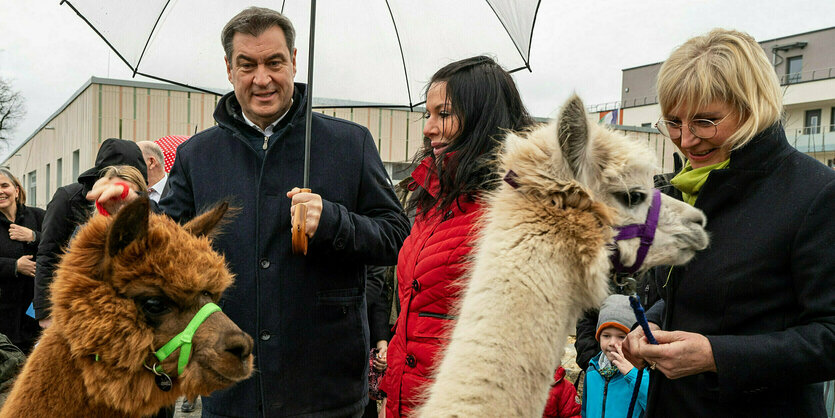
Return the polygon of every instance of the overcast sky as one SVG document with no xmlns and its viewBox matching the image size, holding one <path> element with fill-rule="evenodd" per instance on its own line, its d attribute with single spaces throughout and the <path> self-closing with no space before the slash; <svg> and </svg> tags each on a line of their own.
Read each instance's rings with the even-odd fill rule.
<svg viewBox="0 0 835 418">
<path fill-rule="evenodd" d="M 659 0 L 581 1 L 542 0 L 532 40 L 530 60 L 531 72 L 523 71 L 515 74 L 523 99 L 535 116 L 553 116 L 559 105 L 575 90 L 588 105 L 620 100 L 621 69 L 662 61 L 667 57 L 673 48 L 689 38 L 715 27 L 727 27 L 746 31 L 760 41 L 835 26 L 835 0 L 790 1 L 786 0 L 739 0 L 663 1 Z M 70 8 L 56 0 L 0 0 L 0 75 L 25 97 L 27 113 L 14 134 L 15 142 L 0 152 L 0 161 L 63 104 L 92 76 L 129 79 L 131 74 L 105 44 Z M 222 57 L 217 66 L 223 68 Z M 100 0 L 105 4 L 114 0 Z"/>
</svg>

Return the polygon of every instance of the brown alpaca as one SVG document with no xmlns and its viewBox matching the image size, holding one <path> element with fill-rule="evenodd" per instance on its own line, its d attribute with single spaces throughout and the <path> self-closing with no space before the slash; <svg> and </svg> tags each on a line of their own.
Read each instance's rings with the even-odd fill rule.
<svg viewBox="0 0 835 418">
<path fill-rule="evenodd" d="M 249 377 L 252 371 L 252 339 L 221 312 L 212 313 L 199 327 L 193 337 L 190 359 L 182 374 L 178 376 L 179 349 L 159 364 L 174 383 L 169 391 L 163 391 L 156 383 L 156 375 L 149 368 L 159 362 L 153 353 L 182 331 L 205 304 L 218 301 L 222 293 L 234 281 L 222 256 L 212 250 L 209 237 L 228 209 L 224 203 L 182 226 L 165 216 L 150 214 L 148 199 L 140 199 L 129 204 L 114 217 L 95 216 L 77 234 L 58 268 L 51 288 L 53 325 L 46 330 L 28 360 L 0 414 L 1 418 L 70 416 L 101 417 L 140 417 L 150 415 L 184 395 L 205 395 Z"/>
</svg>

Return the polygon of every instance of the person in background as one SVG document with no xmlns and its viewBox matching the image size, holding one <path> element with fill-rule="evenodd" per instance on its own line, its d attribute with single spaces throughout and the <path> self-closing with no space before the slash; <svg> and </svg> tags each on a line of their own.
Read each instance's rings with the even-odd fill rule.
<svg viewBox="0 0 835 418">
<path fill-rule="evenodd" d="M 454 62 L 440 69 L 433 75 L 426 91 L 426 121 L 423 132 L 427 140 L 415 159 L 421 161 L 410 177 L 414 179 L 408 188 L 413 191 L 407 210 L 416 210 L 414 225 L 399 255 L 397 271 L 401 311 L 397 320 L 395 334 L 388 348 L 388 369 L 380 387 L 386 394 L 386 414 L 390 417 L 409 416 L 418 404 L 422 391 L 429 386 L 431 369 L 439 362 L 455 317 L 450 313 L 458 300 L 458 291 L 466 272 L 465 264 L 472 247 L 482 209 L 484 192 L 495 188 L 499 179 L 491 164 L 501 146 L 505 130 L 522 130 L 532 124 L 532 120 L 524 106 L 511 76 L 490 57 L 478 56 Z"/>
<path fill-rule="evenodd" d="M 137 144 L 142 152 L 143 158 L 147 167 L 148 179 L 148 197 L 153 201 L 158 203 L 161 197 L 167 194 L 169 190 L 167 182 L 168 176 L 164 168 L 164 155 L 162 150 L 159 145 L 151 141 L 139 141 Z"/>
<path fill-rule="evenodd" d="M 234 287 L 227 290 L 219 304 L 232 320 L 255 339 L 256 374 L 251 378 L 202 399 L 202 416 L 361 416 L 368 402 L 369 332 L 366 316 L 365 287 L 366 265 L 392 265 L 408 230 L 408 221 L 392 189 L 391 184 L 369 130 L 354 123 L 313 112 L 311 121 L 310 172 L 313 192 L 300 191 L 304 170 L 306 85 L 292 82 L 296 68 L 293 25 L 286 17 L 270 9 L 251 7 L 234 16 L 221 31 L 228 77 L 235 90 L 220 99 L 214 115 L 219 125 L 197 134 L 178 147 L 176 159 L 169 176 L 170 193 L 159 201 L 162 212 L 179 221 L 187 221 L 209 206 L 228 198 L 242 211 L 230 220 L 225 232 L 213 240 L 214 247 L 224 254 L 237 279 Z M 305 225 L 309 240 L 306 256 L 291 253 L 291 214 L 296 205 L 307 206 Z M 121 189 L 104 181 L 87 197 L 95 200 L 121 194 Z M 137 198 L 133 193 L 125 201 Z"/>
<path fill-rule="evenodd" d="M 581 415 L 581 405 L 577 395 L 576 387 L 565 379 L 566 373 L 565 369 L 560 366 L 555 371 L 554 378 L 554 382 L 552 382 L 548 400 L 543 413 L 543 418 L 579 418 Z"/>
<path fill-rule="evenodd" d="M 647 363 L 652 369 L 647 416 L 690 416 L 825 417 L 822 382 L 835 378 L 835 259 L 831 254 L 835 244 L 835 171 L 790 146 L 781 123 L 783 94 L 774 69 L 762 46 L 747 34 L 732 30 L 718 29 L 693 38 L 674 50 L 658 71 L 657 88 L 662 115 L 656 126 L 683 154 L 688 161 L 671 182 L 680 199 L 704 211 L 712 243 L 686 265 L 667 269 L 667 274 L 656 276 L 661 299 L 646 313 L 658 345 L 650 344 L 639 327 L 631 332 L 623 349 L 637 367 Z"/>
<path fill-rule="evenodd" d="M 147 169 L 140 149 L 133 141 L 111 138 L 102 142 L 97 154 L 94 167 L 80 174 L 77 182 L 58 188 L 47 206 L 46 213 L 43 222 L 42 236 L 38 246 L 35 278 L 34 303 L 35 317 L 44 329 L 50 324 L 49 315 L 50 302 L 48 290 L 53 278 L 53 272 L 71 237 L 76 228 L 88 220 L 94 209 L 93 203 L 85 197 L 100 176 L 105 167 L 117 165 L 129 165 L 139 170 L 143 178 L 147 179 Z"/>
<path fill-rule="evenodd" d="M 650 379 L 648 370 L 639 370 L 623 356 L 622 344 L 636 320 L 627 296 L 615 294 L 606 298 L 600 308 L 595 338 L 599 341 L 600 352 L 590 360 L 583 390 L 582 413 L 583 418 L 595 418 L 610 416 L 636 418 L 641 416 L 646 408 L 647 394 Z"/>
<path fill-rule="evenodd" d="M 369 393 L 370 400 L 363 414 L 363 418 L 374 418 L 378 417 L 377 401 L 382 399 L 379 389 L 379 382 L 384 374 L 387 367 L 386 357 L 389 340 L 391 336 L 389 321 L 389 307 L 385 283 L 390 266 L 367 266 L 366 286 L 367 314 L 370 333 L 370 342 L 371 350 L 370 354 Z"/>
<path fill-rule="evenodd" d="M 11 342 L 25 353 L 30 351 L 40 332 L 37 321 L 25 314 L 34 297 L 33 277 L 37 266 L 34 257 L 36 253 L 45 212 L 43 209 L 25 206 L 26 194 L 17 178 L 5 168 L 0 168 L 0 233 L 0 334 L 5 334 Z"/>
</svg>

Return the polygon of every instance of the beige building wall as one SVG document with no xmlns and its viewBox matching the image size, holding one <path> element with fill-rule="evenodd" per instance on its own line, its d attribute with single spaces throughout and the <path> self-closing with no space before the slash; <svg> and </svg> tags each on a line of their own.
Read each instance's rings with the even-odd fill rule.
<svg viewBox="0 0 835 418">
<path fill-rule="evenodd" d="M 66 103 L 51 116 L 17 149 L 2 164 L 18 177 L 26 190 L 29 205 L 44 208 L 58 187 L 75 182 L 78 174 L 93 166 L 99 145 L 104 139 L 115 137 L 136 141 L 157 139 L 167 135 L 188 135 L 214 125 L 212 114 L 218 99 L 216 95 L 161 84 L 97 78 L 93 77 L 78 90 Z"/>
<path fill-rule="evenodd" d="M 44 208 L 57 188 L 76 181 L 78 174 L 93 166 L 98 147 L 104 139 L 115 137 L 136 141 L 157 139 L 167 135 L 191 135 L 214 125 L 213 113 L 219 96 L 162 84 L 109 79 L 91 78 L 59 109 L 42 124 L 3 164 L 19 177 L 27 191 L 30 204 Z M 315 111 L 355 122 L 369 129 L 386 168 L 395 183 L 408 176 L 413 158 L 423 145 L 423 128 L 425 124 L 422 109 L 411 111 L 404 109 L 339 107 L 315 109 Z M 660 172 L 668 171 L 673 164 L 668 144 L 651 128 L 615 127 L 628 135 L 647 142 L 658 158 Z"/>
</svg>

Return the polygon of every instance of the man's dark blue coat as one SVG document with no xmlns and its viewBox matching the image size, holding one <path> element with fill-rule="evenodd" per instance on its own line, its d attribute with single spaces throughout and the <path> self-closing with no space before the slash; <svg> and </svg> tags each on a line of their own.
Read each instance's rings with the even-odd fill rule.
<svg viewBox="0 0 835 418">
<path fill-rule="evenodd" d="M 219 102 L 214 115 L 218 126 L 205 130 L 179 146 L 169 179 L 170 192 L 160 203 L 161 210 L 182 222 L 224 198 L 242 209 L 213 244 L 224 254 L 237 280 L 219 302 L 225 313 L 255 339 L 256 370 L 253 377 L 203 400 L 203 416 L 348 416 L 360 412 L 367 401 L 368 345 L 369 337 L 365 298 L 365 265 L 388 265 L 396 263 L 398 251 L 409 230 L 408 221 L 394 193 L 370 132 L 361 125 L 317 113 L 313 114 L 310 171 L 310 188 L 322 197 L 324 206 L 319 226 L 310 242 L 307 256 L 292 256 L 289 189 L 302 186 L 304 145 L 304 85 L 296 83 L 292 109 L 278 125 L 266 151 L 255 145 L 264 143 L 264 136 L 243 122 L 234 92 L 226 95 Z"/>
</svg>

